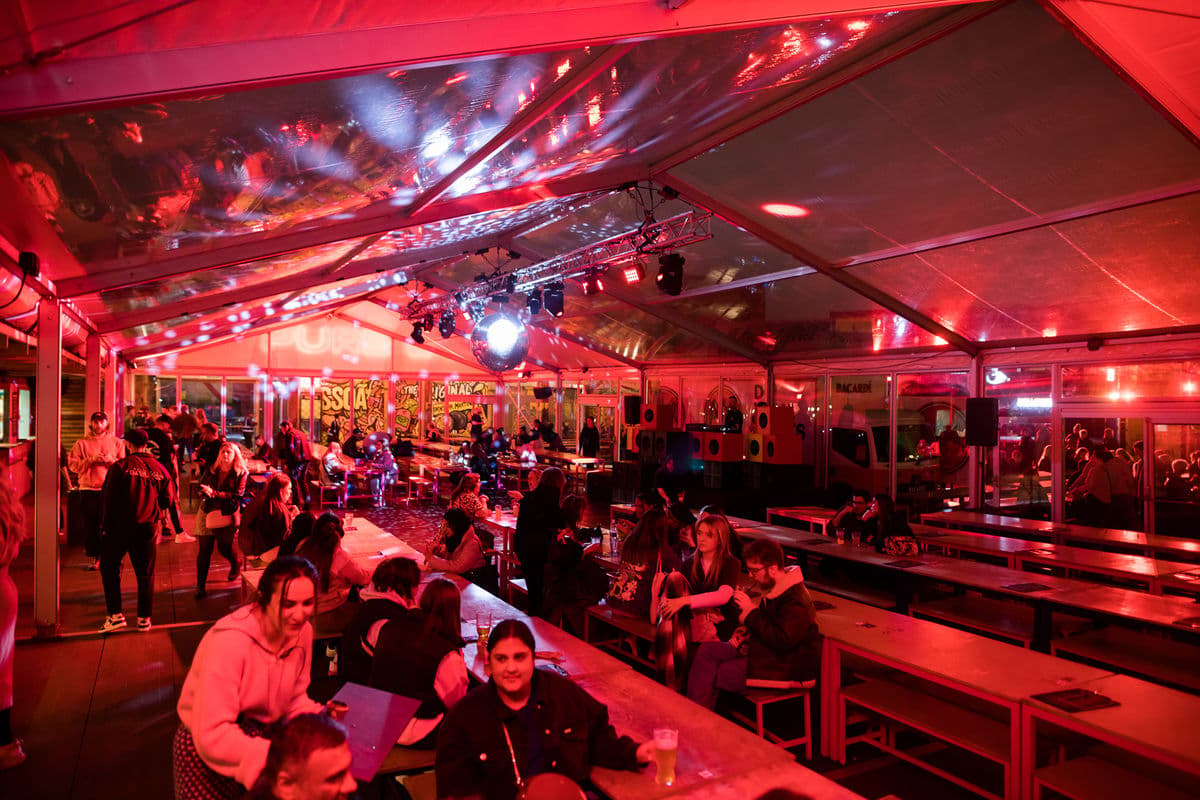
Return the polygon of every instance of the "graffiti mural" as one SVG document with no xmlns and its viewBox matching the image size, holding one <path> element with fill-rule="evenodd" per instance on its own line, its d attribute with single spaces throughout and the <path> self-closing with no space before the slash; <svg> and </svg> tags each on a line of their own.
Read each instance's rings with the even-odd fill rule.
<svg viewBox="0 0 1200 800">
<path fill-rule="evenodd" d="M 394 423 L 396 435 L 403 438 L 411 438 L 417 436 L 419 419 L 419 396 L 420 382 L 416 380 L 398 380 L 393 385 L 393 403 L 395 410 Z"/>
<path fill-rule="evenodd" d="M 378 431 L 386 431 L 388 426 L 386 403 L 387 382 L 383 380 L 354 379 L 353 386 L 354 428 L 360 428 L 366 433 Z"/>
</svg>

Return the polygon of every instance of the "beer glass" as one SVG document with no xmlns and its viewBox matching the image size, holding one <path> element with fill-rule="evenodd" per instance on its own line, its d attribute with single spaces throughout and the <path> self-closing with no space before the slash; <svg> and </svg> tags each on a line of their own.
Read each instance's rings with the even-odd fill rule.
<svg viewBox="0 0 1200 800">
<path fill-rule="evenodd" d="M 678 730 L 668 728 L 657 728 L 653 730 L 654 738 L 656 769 L 656 781 L 659 785 L 672 786 L 676 783 L 676 761 L 678 742 Z"/>
<path fill-rule="evenodd" d="M 477 636 L 477 649 L 480 654 L 486 653 L 488 639 L 492 625 L 492 615 L 490 611 L 485 610 L 477 611 L 475 623 Z"/>
</svg>

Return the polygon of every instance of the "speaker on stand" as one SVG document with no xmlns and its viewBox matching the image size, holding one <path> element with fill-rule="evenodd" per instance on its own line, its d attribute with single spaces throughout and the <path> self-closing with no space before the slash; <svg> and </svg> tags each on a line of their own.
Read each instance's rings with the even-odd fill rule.
<svg viewBox="0 0 1200 800">
<path fill-rule="evenodd" d="M 990 450 L 999 444 L 998 398 L 966 398 L 966 421 L 965 444 L 969 447 L 976 447 L 974 466 L 981 488 L 984 484 L 983 478 L 986 474 L 986 463 Z M 984 492 L 980 489 L 975 509 L 980 512 L 983 508 Z"/>
</svg>

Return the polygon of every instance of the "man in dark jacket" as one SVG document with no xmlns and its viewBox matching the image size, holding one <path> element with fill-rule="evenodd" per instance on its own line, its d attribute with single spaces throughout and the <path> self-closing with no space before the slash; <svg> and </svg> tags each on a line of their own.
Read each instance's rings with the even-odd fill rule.
<svg viewBox="0 0 1200 800">
<path fill-rule="evenodd" d="M 174 495 L 178 498 L 179 474 L 175 445 L 172 436 L 172 419 L 164 414 L 157 418 L 152 426 L 146 429 L 149 440 L 149 450 L 172 478 L 174 485 Z M 178 502 L 174 502 L 168 510 L 177 541 L 181 543 L 195 540 L 193 536 L 184 534 L 179 512 Z"/>
<path fill-rule="evenodd" d="M 293 496 L 304 510 L 308 507 L 308 486 L 305 478 L 311 457 L 311 447 L 306 437 L 298 430 L 293 427 L 290 421 L 286 419 L 280 422 L 277 434 L 274 438 L 273 456 L 275 463 L 287 472 L 293 482 Z"/>
<path fill-rule="evenodd" d="M 559 468 L 549 467 L 542 473 L 537 487 L 521 500 L 519 514 L 514 533 L 514 550 L 520 562 L 527 585 L 529 606 L 528 613 L 532 616 L 541 616 L 544 596 L 544 575 L 550 544 L 557 536 L 563 524 L 560 505 L 562 492 L 565 485 L 565 476 Z"/>
<path fill-rule="evenodd" d="M 748 644 L 748 656 L 741 655 L 737 633 L 729 642 L 709 642 L 701 644 L 688 677 L 688 695 L 690 699 L 710 709 L 715 707 L 718 690 L 745 692 L 748 679 L 784 682 L 803 682 L 815 680 L 819 669 L 820 645 L 814 607 L 799 567 L 784 570 L 782 547 L 775 541 L 755 540 L 747 544 L 744 552 L 747 570 L 762 594 L 757 601 L 741 590 L 734 591 L 733 602 L 738 608 Z"/>
<path fill-rule="evenodd" d="M 100 568 L 108 615 L 100 631 L 105 633 L 126 627 L 121 598 L 121 572 L 123 559 L 128 553 L 137 581 L 138 631 L 149 631 L 151 622 L 156 544 L 164 511 L 175 499 L 173 482 L 169 474 L 147 449 L 148 437 L 144 430 L 134 429 L 125 436 L 130 453 L 109 469 L 101 494 L 101 559 Z"/>
</svg>

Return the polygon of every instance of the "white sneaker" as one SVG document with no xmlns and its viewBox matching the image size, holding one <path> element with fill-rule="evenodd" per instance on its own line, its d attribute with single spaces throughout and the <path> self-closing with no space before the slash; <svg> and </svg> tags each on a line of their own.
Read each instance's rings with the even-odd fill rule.
<svg viewBox="0 0 1200 800">
<path fill-rule="evenodd" d="M 100 629 L 100 633 L 108 633 L 126 627 L 127 623 L 123 614 L 117 614 L 108 616 Z"/>
<path fill-rule="evenodd" d="M 174 538 L 175 543 L 189 543 L 198 541 L 196 537 L 186 533 L 179 533 Z"/>
<path fill-rule="evenodd" d="M 138 617 L 137 622 L 137 628 L 139 632 L 148 632 L 152 626 L 150 617 Z"/>
</svg>

